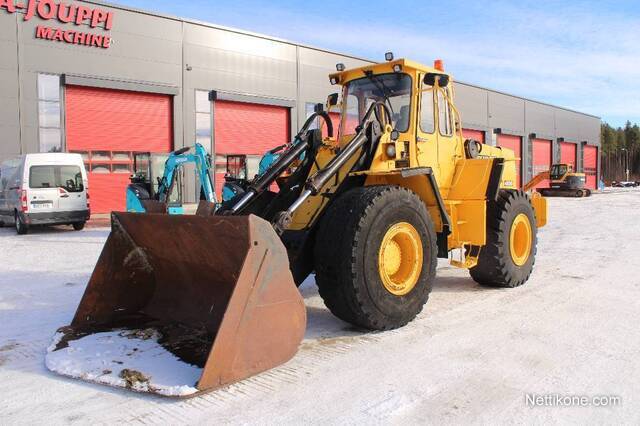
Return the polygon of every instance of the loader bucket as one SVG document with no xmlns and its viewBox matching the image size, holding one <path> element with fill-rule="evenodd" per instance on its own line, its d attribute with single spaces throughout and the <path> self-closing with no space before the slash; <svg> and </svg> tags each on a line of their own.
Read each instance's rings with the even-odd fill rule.
<svg viewBox="0 0 640 426">
<path fill-rule="evenodd" d="M 186 396 L 213 389 L 241 380 L 284 363 L 294 356 L 305 332 L 306 316 L 304 302 L 293 281 L 285 248 L 269 223 L 255 216 L 224 217 L 208 216 L 173 216 L 162 214 L 112 213 L 112 229 L 71 324 L 58 330 L 46 358 L 47 367 L 58 373 L 91 381 L 172 396 Z"/>
</svg>

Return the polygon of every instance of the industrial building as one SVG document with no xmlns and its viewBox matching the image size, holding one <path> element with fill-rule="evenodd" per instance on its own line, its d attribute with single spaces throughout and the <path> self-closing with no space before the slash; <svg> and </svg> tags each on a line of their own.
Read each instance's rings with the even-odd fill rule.
<svg viewBox="0 0 640 426">
<path fill-rule="evenodd" d="M 216 166 L 216 188 L 222 185 L 227 155 L 246 154 L 251 164 L 266 150 L 289 141 L 316 105 L 334 91 L 327 77 L 339 62 L 349 67 L 367 64 L 367 60 L 253 33 L 99 2 L 62 2 L 51 0 L 0 0 L 0 161 L 21 153 L 61 151 L 82 153 L 87 167 L 93 212 L 101 213 L 124 209 L 125 191 L 132 169 L 133 151 L 166 152 L 200 141 L 212 153 Z M 520 185 L 555 162 L 568 162 L 587 173 L 587 185 L 595 189 L 599 175 L 600 118 L 461 82 L 455 85 L 456 101 L 461 110 L 465 136 L 515 150 L 521 160 L 518 165 Z M 195 181 L 185 181 L 185 198 L 195 200 L 197 191 Z"/>
</svg>

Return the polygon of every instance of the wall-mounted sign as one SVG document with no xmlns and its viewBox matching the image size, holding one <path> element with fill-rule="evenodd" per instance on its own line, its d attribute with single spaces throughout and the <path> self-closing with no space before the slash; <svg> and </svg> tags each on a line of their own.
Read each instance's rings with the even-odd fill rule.
<svg viewBox="0 0 640 426">
<path fill-rule="evenodd" d="M 35 17 L 45 21 L 55 20 L 64 24 L 73 24 L 77 26 L 87 26 L 92 29 L 97 28 L 107 31 L 111 30 L 114 16 L 113 12 L 98 8 L 93 8 L 49 0 L 0 0 L 0 10 L 4 9 L 9 13 L 24 13 L 23 21 L 28 21 Z M 74 29 L 63 29 L 41 25 L 37 25 L 35 37 L 41 39 L 93 47 L 110 48 L 112 40 L 111 36 L 78 31 Z"/>
</svg>

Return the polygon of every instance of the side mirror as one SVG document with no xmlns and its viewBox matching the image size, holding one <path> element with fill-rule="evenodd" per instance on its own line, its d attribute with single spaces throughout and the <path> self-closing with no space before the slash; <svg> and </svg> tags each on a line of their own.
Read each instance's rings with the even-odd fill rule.
<svg viewBox="0 0 640 426">
<path fill-rule="evenodd" d="M 329 107 L 334 106 L 335 106 L 338 104 L 338 100 L 339 96 L 338 93 L 332 93 L 334 94 L 330 94 L 327 98 L 327 104 Z"/>
<path fill-rule="evenodd" d="M 424 78 L 424 83 L 429 86 L 435 86 L 435 82 L 438 81 L 439 86 L 443 88 L 448 86 L 449 82 L 449 75 L 445 74 L 435 73 L 427 73 Z"/>
</svg>

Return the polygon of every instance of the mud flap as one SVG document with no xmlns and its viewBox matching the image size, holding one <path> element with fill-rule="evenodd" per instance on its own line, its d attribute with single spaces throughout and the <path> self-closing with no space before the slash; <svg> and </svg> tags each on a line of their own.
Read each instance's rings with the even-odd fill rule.
<svg viewBox="0 0 640 426">
<path fill-rule="evenodd" d="M 160 336 L 158 342 L 168 351 L 185 363 L 201 368 L 201 374 L 194 386 L 199 391 L 215 389 L 280 365 L 294 356 L 304 335 L 306 324 L 306 313 L 303 300 L 293 281 L 285 248 L 269 223 L 255 216 L 228 217 L 174 216 L 163 214 L 112 213 L 112 229 L 71 325 L 60 329 L 62 336 L 57 339 L 50 355 L 91 334 L 117 330 L 153 330 Z M 127 371 L 127 365 L 122 365 L 122 371 Z"/>
</svg>

